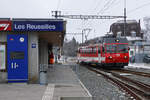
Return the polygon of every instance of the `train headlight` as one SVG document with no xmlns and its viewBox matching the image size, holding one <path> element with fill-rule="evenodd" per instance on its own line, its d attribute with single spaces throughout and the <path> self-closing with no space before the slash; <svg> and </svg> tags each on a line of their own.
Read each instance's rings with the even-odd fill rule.
<svg viewBox="0 0 150 100">
<path fill-rule="evenodd" d="M 114 40 L 117 42 L 119 42 L 119 39 Z"/>
<path fill-rule="evenodd" d="M 112 56 L 109 56 L 109 59 L 112 59 Z"/>
<path fill-rule="evenodd" d="M 124 56 L 125 59 L 127 59 L 127 56 Z"/>
</svg>

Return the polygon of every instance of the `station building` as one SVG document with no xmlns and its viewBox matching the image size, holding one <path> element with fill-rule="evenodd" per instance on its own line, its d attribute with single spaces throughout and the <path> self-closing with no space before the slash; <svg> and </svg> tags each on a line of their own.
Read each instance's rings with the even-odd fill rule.
<svg viewBox="0 0 150 100">
<path fill-rule="evenodd" d="M 39 74 L 42 66 L 40 65 L 48 65 L 48 55 L 49 50 L 52 50 L 53 46 L 61 47 L 63 44 L 64 37 L 66 32 L 66 23 L 64 20 L 60 19 L 33 19 L 25 18 L 27 19 L 17 18 L 10 19 L 8 18 L 0 18 L 0 82 L 21 82 L 38 83 L 39 81 Z"/>
</svg>

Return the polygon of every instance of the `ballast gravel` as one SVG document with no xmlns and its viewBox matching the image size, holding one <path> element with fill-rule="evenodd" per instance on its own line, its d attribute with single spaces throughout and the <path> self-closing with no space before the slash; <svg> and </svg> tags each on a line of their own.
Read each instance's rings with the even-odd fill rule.
<svg viewBox="0 0 150 100">
<path fill-rule="evenodd" d="M 85 67 L 81 65 L 76 64 L 72 64 L 70 65 L 73 70 L 77 75 L 80 80 L 85 86 L 89 91 L 93 97 L 93 100 L 131 100 L 129 95 L 128 97 L 125 92 L 121 91 L 117 86 L 111 83 L 110 82 L 110 81 L 106 79 L 102 76 L 91 71 L 90 71 Z"/>
</svg>

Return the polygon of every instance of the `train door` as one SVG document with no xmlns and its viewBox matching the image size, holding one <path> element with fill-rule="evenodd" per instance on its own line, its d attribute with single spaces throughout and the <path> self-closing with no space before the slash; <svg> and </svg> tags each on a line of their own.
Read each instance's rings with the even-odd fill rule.
<svg viewBox="0 0 150 100">
<path fill-rule="evenodd" d="M 101 63 L 101 46 L 96 47 L 98 48 L 98 62 Z"/>
<path fill-rule="evenodd" d="M 102 44 L 101 49 L 101 62 L 104 62 L 105 60 L 105 45 L 103 46 Z"/>
<path fill-rule="evenodd" d="M 21 35 L 17 34 L 19 35 L 9 34 L 11 35 L 7 35 L 7 61 L 8 77 L 8 82 L 27 82 L 28 80 L 28 42 L 27 35 L 19 34 Z"/>
</svg>

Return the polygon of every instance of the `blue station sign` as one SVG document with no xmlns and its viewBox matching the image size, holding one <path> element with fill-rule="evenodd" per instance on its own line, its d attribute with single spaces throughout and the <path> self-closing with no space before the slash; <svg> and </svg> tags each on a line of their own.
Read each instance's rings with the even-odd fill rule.
<svg viewBox="0 0 150 100">
<path fill-rule="evenodd" d="M 13 30 L 16 31 L 61 31 L 59 32 L 63 31 L 63 21 L 13 21 Z"/>
</svg>

